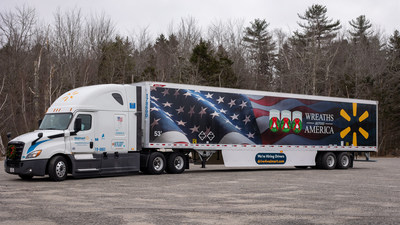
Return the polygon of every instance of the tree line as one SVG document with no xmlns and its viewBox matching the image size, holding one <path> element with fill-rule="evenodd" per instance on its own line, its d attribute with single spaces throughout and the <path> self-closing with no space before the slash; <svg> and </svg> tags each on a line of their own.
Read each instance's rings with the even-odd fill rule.
<svg viewBox="0 0 400 225">
<path fill-rule="evenodd" d="M 270 30 L 268 21 L 258 18 L 247 24 L 240 20 L 216 21 L 203 30 L 197 23 L 196 19 L 192 17 L 182 18 L 177 26 L 171 27 L 167 33 L 159 35 L 153 40 L 148 29 L 143 29 L 131 36 L 122 36 L 116 30 L 115 25 L 110 18 L 103 14 L 85 17 L 79 9 L 55 12 L 53 24 L 46 25 L 39 21 L 35 9 L 24 6 L 0 13 L 0 122 L 1 148 L 3 152 L 7 132 L 11 131 L 15 136 L 37 128 L 37 120 L 43 116 L 47 109 L 55 99 L 68 90 L 82 86 L 105 83 L 132 83 L 142 81 L 157 81 L 293 93 L 378 100 L 379 104 L 379 155 L 399 155 L 400 133 L 400 53 L 400 34 L 397 29 L 391 34 L 387 35 L 373 29 L 371 21 L 363 14 L 345 23 L 327 16 L 327 8 L 322 5 L 314 4 L 298 14 L 298 29 L 290 34 L 280 29 Z M 346 24 L 350 29 L 343 29 Z"/>
</svg>

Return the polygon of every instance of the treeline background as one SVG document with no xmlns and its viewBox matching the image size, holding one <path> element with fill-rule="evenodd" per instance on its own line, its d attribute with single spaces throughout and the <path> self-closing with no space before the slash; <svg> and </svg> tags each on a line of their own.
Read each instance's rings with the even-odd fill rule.
<svg viewBox="0 0 400 225">
<path fill-rule="evenodd" d="M 54 22 L 50 24 L 43 23 L 33 8 L 22 6 L 9 11 L 0 11 L 0 149 L 3 155 L 7 132 L 12 132 L 14 137 L 37 128 L 37 120 L 42 117 L 47 109 L 55 99 L 68 90 L 82 86 L 104 83 L 130 83 L 142 81 L 157 81 L 262 90 L 280 92 L 378 100 L 379 104 L 379 155 L 400 155 L 400 38 L 399 30 L 389 34 L 376 30 L 369 19 L 363 15 L 354 15 L 354 19 L 349 22 L 327 17 L 327 8 L 322 5 L 313 5 L 298 14 L 298 29 L 293 32 L 286 32 L 281 29 L 270 30 L 268 21 L 261 18 L 255 19 L 248 24 L 236 19 L 215 22 L 205 28 L 199 27 L 195 18 L 191 17 L 182 18 L 175 27 L 171 26 L 165 34 L 160 34 L 154 39 L 146 28 L 129 36 L 120 35 L 111 19 L 103 14 L 87 16 L 82 14 L 79 9 L 65 11 L 59 10 L 54 13 Z"/>
</svg>

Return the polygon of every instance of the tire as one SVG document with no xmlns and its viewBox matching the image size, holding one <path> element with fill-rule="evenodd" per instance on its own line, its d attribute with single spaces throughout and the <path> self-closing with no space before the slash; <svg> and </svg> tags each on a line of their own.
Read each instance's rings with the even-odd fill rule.
<svg viewBox="0 0 400 225">
<path fill-rule="evenodd" d="M 19 174 L 19 177 L 23 180 L 31 180 L 33 177 L 33 175 L 31 175 Z"/>
<path fill-rule="evenodd" d="M 321 169 L 323 168 L 322 165 L 322 157 L 324 153 L 325 152 L 318 152 L 316 156 L 315 162 L 316 160 L 316 165 L 313 167 L 317 169 Z"/>
<path fill-rule="evenodd" d="M 147 166 L 146 172 L 149 174 L 156 175 L 162 174 L 164 172 L 166 165 L 166 161 L 165 157 L 162 153 L 158 152 L 154 152 L 150 154 L 149 160 Z"/>
<path fill-rule="evenodd" d="M 336 168 L 339 169 L 348 169 L 350 167 L 351 163 L 351 157 L 349 153 L 345 152 L 342 152 L 338 154 L 337 159 L 337 163 Z"/>
<path fill-rule="evenodd" d="M 167 161 L 167 165 L 166 172 L 168 173 L 175 174 L 179 174 L 185 171 L 186 165 L 185 155 L 181 153 L 177 152 L 176 152 L 169 154 Z"/>
<path fill-rule="evenodd" d="M 331 170 L 335 168 L 337 163 L 336 155 L 334 153 L 330 152 L 325 152 L 322 157 L 321 160 L 321 165 L 323 169 Z"/>
<path fill-rule="evenodd" d="M 66 159 L 62 156 L 56 156 L 52 158 L 51 159 L 48 166 L 48 171 L 50 179 L 54 181 L 62 181 L 66 179 L 67 177 L 68 169 L 68 165 Z"/>
</svg>

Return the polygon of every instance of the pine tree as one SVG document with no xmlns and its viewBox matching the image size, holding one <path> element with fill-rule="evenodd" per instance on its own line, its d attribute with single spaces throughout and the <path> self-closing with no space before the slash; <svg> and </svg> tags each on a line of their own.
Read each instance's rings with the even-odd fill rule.
<svg viewBox="0 0 400 225">
<path fill-rule="evenodd" d="M 214 57 L 213 55 L 214 53 L 209 42 L 207 42 L 200 38 L 200 42 L 193 48 L 191 58 L 190 56 L 190 61 L 194 67 L 196 72 L 195 77 L 197 77 L 197 75 L 202 79 L 202 83 L 205 84 L 213 86 L 218 86 L 217 79 L 215 79 L 214 75 L 216 74 L 218 69 L 217 65 L 217 61 Z"/>
<path fill-rule="evenodd" d="M 210 42 L 207 42 L 201 39 L 199 43 L 194 48 L 190 57 L 190 61 L 197 72 L 197 74 L 201 80 L 200 83 L 211 86 L 228 87 L 234 87 L 237 82 L 237 79 L 233 72 L 232 67 L 233 62 L 230 60 L 226 51 L 222 46 L 219 46 L 217 52 L 215 53 L 212 47 Z"/>
<path fill-rule="evenodd" d="M 383 150 L 380 155 L 387 155 L 391 152 L 395 155 L 400 155 L 398 147 L 400 144 L 400 133 L 398 128 L 400 125 L 400 84 L 400 34 L 398 30 L 395 30 L 392 36 L 389 37 L 388 46 L 386 50 L 386 60 L 387 70 L 380 76 L 381 83 L 375 88 L 379 90 L 376 98 L 379 102 L 379 127 L 380 135 L 383 136 L 385 132 L 389 139 L 382 141 Z"/>
<path fill-rule="evenodd" d="M 303 32 L 296 31 L 295 36 L 300 39 L 306 40 L 307 44 L 314 46 L 316 45 L 319 49 L 325 44 L 329 43 L 332 39 L 336 37 L 337 33 L 336 31 L 341 28 L 340 22 L 341 21 L 337 20 L 333 23 L 333 19 L 328 19 L 326 13 L 327 15 L 327 10 L 326 6 L 318 5 L 319 4 L 314 4 L 306 10 L 306 12 L 302 15 L 298 14 L 299 18 L 306 21 L 305 23 L 298 22 L 298 25 L 303 28 Z"/>
<path fill-rule="evenodd" d="M 391 61 L 390 65 L 392 66 L 395 71 L 400 71 L 400 32 L 397 30 L 395 30 L 393 34 L 389 39 L 388 48 L 388 52 L 390 56 L 389 56 Z"/>
<path fill-rule="evenodd" d="M 328 19 L 327 14 L 327 9 L 325 6 L 314 4 L 306 10 L 306 12 L 302 15 L 298 14 L 299 18 L 305 21 L 305 23 L 298 22 L 298 25 L 304 30 L 300 31 L 296 31 L 291 39 L 292 44 L 298 53 L 299 56 L 302 57 L 301 61 L 304 73 L 303 75 L 305 80 L 307 80 L 307 87 L 304 93 L 319 94 L 323 94 L 330 95 L 332 76 L 330 73 L 330 67 L 337 53 L 336 48 L 331 48 L 333 39 L 337 36 L 337 32 L 341 27 L 339 20 L 333 21 L 333 19 Z"/>
<path fill-rule="evenodd" d="M 101 51 L 101 57 L 98 71 L 98 75 L 99 83 L 129 83 L 131 74 L 133 74 L 134 63 L 133 58 L 131 54 L 132 50 L 132 45 L 127 39 L 123 40 L 120 36 L 116 36 L 114 41 L 105 42 L 102 46 Z"/>
<path fill-rule="evenodd" d="M 276 45 L 272 38 L 272 36 L 267 29 L 269 25 L 265 20 L 256 19 L 251 23 L 251 26 L 245 28 L 245 35 L 243 38 L 244 44 L 249 52 L 249 57 L 251 61 L 252 70 L 254 74 L 254 84 L 253 89 L 269 89 L 272 84 L 273 80 L 273 73 L 274 63 L 276 59 L 275 49 Z M 259 84 L 264 84 L 263 86 L 259 86 Z"/>
<path fill-rule="evenodd" d="M 218 48 L 216 56 L 217 62 L 218 60 L 219 68 L 218 79 L 219 87 L 225 87 L 236 88 L 238 79 L 233 70 L 232 66 L 234 63 L 229 57 L 229 56 L 225 48 L 221 45 Z"/>
<path fill-rule="evenodd" d="M 370 20 L 366 19 L 365 15 L 361 15 L 354 20 L 349 21 L 349 24 L 352 26 L 353 30 L 354 31 L 349 31 L 349 32 L 353 38 L 353 42 L 355 43 L 362 42 L 366 42 L 369 36 L 372 35 L 373 32 L 369 30 L 372 26 L 372 25 L 370 22 Z"/>
</svg>

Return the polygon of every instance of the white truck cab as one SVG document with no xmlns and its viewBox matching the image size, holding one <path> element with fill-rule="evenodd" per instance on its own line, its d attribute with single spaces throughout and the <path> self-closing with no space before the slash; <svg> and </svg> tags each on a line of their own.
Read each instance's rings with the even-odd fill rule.
<svg viewBox="0 0 400 225">
<path fill-rule="evenodd" d="M 6 172 L 18 174 L 23 178 L 28 178 L 48 174 L 52 180 L 64 180 L 68 172 L 75 176 L 102 175 L 108 174 L 139 171 L 139 163 L 138 142 L 136 133 L 138 116 L 137 106 L 136 87 L 129 85 L 119 85 L 107 84 L 78 88 L 66 93 L 57 99 L 48 110 L 43 119 L 38 130 L 19 136 L 12 140 L 8 145 L 15 146 L 18 155 L 14 155 L 17 160 L 7 159 L 6 164 Z"/>
</svg>

